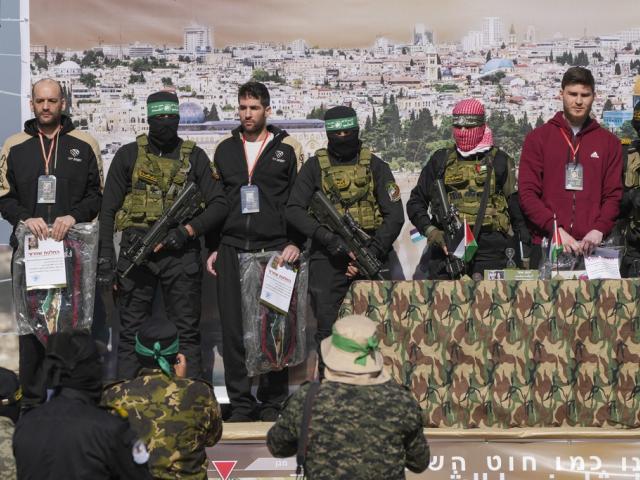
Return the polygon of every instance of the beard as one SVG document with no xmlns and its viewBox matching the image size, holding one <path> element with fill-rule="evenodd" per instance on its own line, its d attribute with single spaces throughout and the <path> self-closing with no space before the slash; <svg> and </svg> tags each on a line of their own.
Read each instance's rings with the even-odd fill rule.
<svg viewBox="0 0 640 480">
<path fill-rule="evenodd" d="M 244 133 L 251 134 L 258 134 L 262 132 L 266 126 L 266 118 L 262 117 L 264 118 L 258 119 L 250 119 L 251 124 L 248 126 L 244 120 L 241 120 L 242 129 Z"/>
</svg>

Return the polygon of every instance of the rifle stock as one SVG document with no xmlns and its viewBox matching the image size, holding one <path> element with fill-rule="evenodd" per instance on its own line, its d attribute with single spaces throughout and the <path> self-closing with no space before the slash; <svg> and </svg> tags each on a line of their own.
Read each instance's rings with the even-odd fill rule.
<svg viewBox="0 0 640 480">
<path fill-rule="evenodd" d="M 435 180 L 435 201 L 431 204 L 436 208 L 433 208 L 433 213 L 437 223 L 441 225 L 443 228 L 448 255 L 445 259 L 445 265 L 447 272 L 452 279 L 460 277 L 465 272 L 465 266 L 463 261 L 459 258 L 454 256 L 452 253 L 457 247 L 456 240 L 460 237 L 463 227 L 458 215 L 458 211 L 449 202 L 444 183 L 442 179 Z"/>
<path fill-rule="evenodd" d="M 155 247 L 163 241 L 169 230 L 189 220 L 199 211 L 202 200 L 202 196 L 194 182 L 188 182 L 173 203 L 151 227 L 144 235 L 134 235 L 129 246 L 119 253 L 124 258 L 125 262 L 118 261 L 118 265 L 127 264 L 118 273 L 122 278 L 126 277 L 134 266 L 139 266 L 146 263 L 153 272 L 155 266 L 150 263 L 148 259 Z"/>
<path fill-rule="evenodd" d="M 382 264 L 378 258 L 372 254 L 367 245 L 370 242 L 371 238 L 358 224 L 348 212 L 342 215 L 336 210 L 333 204 L 325 194 L 321 191 L 316 191 L 313 196 L 311 201 L 310 210 L 317 220 L 343 239 L 355 257 L 355 263 L 361 273 L 369 279 L 376 280 L 384 280 L 381 274 Z"/>
</svg>

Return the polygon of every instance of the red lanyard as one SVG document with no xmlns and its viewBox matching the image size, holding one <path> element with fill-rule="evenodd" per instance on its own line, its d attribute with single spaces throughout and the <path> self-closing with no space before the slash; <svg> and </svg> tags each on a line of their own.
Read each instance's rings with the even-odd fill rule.
<svg viewBox="0 0 640 480">
<path fill-rule="evenodd" d="M 45 174 L 49 176 L 49 165 L 54 148 L 58 144 L 59 127 L 56 131 L 55 135 L 51 142 L 48 155 L 45 154 L 45 150 L 42 132 L 38 132 L 40 141 L 42 154 L 45 165 Z"/>
<path fill-rule="evenodd" d="M 269 136 L 269 132 L 267 130 L 265 137 L 263 140 L 252 167 L 249 169 L 249 160 L 246 148 L 246 139 L 244 135 L 242 137 L 243 141 L 243 145 L 245 157 L 247 163 L 248 173 L 249 185 L 251 184 L 252 176 L 261 154 L 267 140 Z"/>
<path fill-rule="evenodd" d="M 578 144 L 575 148 L 572 142 L 568 137 L 566 133 L 563 129 L 559 129 L 564 138 L 572 153 L 574 163 L 577 163 L 577 154 L 580 147 L 581 142 L 578 142 Z"/>
</svg>

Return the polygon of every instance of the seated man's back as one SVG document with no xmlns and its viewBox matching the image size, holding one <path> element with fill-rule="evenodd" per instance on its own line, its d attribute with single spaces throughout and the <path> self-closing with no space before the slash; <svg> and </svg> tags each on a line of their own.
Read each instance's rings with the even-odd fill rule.
<svg viewBox="0 0 640 480">
<path fill-rule="evenodd" d="M 425 471 L 429 463 L 429 451 L 423 432 L 421 410 L 409 391 L 392 381 L 382 368 L 382 358 L 375 341 L 375 323 L 365 317 L 351 316 L 336 321 L 332 336 L 323 341 L 321 350 L 326 366 L 325 372 L 326 378 L 319 386 L 314 399 L 308 431 L 305 474 L 308 479 L 391 480 L 405 478 L 405 467 L 415 472 Z M 278 457 L 286 457 L 296 454 L 301 435 L 303 411 L 310 384 L 300 388 L 291 398 L 267 437 L 267 445 L 272 454 Z"/>
<path fill-rule="evenodd" d="M 136 352 L 143 367 L 136 378 L 111 385 L 104 392 L 102 402 L 109 406 L 126 409 L 131 426 L 147 445 L 150 454 L 149 468 L 155 479 L 206 479 L 207 462 L 205 448 L 212 446 L 221 438 L 222 424 L 219 407 L 214 395 L 212 386 L 203 381 L 177 377 L 170 370 L 167 374 L 166 367 L 174 364 L 177 351 L 177 331 L 173 325 L 168 323 L 159 325 L 149 322 L 141 327 L 137 337 Z M 175 341 L 175 351 L 160 356 L 168 359 L 163 369 L 152 356 L 143 356 L 144 344 L 152 348 L 158 342 L 160 349 L 167 352 Z M 180 355 L 181 363 L 185 362 L 184 356 Z"/>
</svg>

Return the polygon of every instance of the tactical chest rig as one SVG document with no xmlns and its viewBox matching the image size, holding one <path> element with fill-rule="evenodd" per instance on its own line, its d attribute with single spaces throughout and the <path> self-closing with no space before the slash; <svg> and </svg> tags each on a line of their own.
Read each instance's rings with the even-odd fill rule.
<svg viewBox="0 0 640 480">
<path fill-rule="evenodd" d="M 322 177 L 322 189 L 332 201 L 336 209 L 342 215 L 347 211 L 351 214 L 362 229 L 366 231 L 373 231 L 382 224 L 382 216 L 374 192 L 374 183 L 370 166 L 372 152 L 366 148 L 361 148 L 357 163 L 352 165 L 331 165 L 327 149 L 319 149 L 315 153 L 318 159 Z"/>
<path fill-rule="evenodd" d="M 638 144 L 634 143 L 628 147 L 625 162 L 624 187 L 628 189 L 640 188 L 640 152 L 638 149 Z M 640 230 L 640 210 L 634 207 L 631 214 L 630 225 L 633 230 Z"/>
<path fill-rule="evenodd" d="M 132 175 L 131 192 L 126 195 L 121 209 L 116 213 L 115 220 L 116 229 L 120 231 L 130 227 L 146 228 L 152 225 L 173 202 L 187 181 L 187 177 L 191 167 L 189 159 L 195 145 L 193 141 L 183 141 L 180 150 L 180 157 L 178 161 L 174 159 L 166 158 L 148 152 L 148 137 L 143 134 L 136 138 L 138 153 Z"/>
<path fill-rule="evenodd" d="M 459 160 L 455 148 L 449 151 L 444 170 L 444 182 L 447 189 L 449 201 L 460 213 L 460 217 L 465 217 L 470 225 L 475 225 L 476 218 L 479 208 L 485 184 L 487 180 L 487 170 L 486 165 L 494 162 L 498 149 L 494 147 L 486 154 L 484 164 L 474 160 Z M 505 233 L 510 232 L 510 223 L 506 198 L 502 192 L 496 192 L 496 182 L 495 169 L 491 168 L 491 188 L 484 217 L 482 221 L 482 227 Z"/>
</svg>

